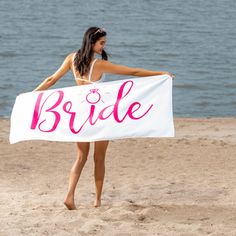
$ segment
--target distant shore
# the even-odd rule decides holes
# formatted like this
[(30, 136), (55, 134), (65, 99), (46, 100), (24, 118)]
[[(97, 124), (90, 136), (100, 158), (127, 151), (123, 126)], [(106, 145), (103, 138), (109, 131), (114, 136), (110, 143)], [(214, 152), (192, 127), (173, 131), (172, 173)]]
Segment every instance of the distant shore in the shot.
[(8, 140), (9, 134), (9, 118), (0, 118), (0, 171), (1, 175), (0, 190), (0, 210), (1, 214), (0, 235), (122, 235), (205, 235), (209, 234), (220, 235), (236, 235), (236, 167), (236, 117), (217, 118), (174, 118), (176, 134), (175, 138), (152, 138), (126, 139), (111, 141), (108, 148), (106, 163), (106, 175), (101, 207), (97, 209), (92, 206), (94, 198), (93, 161), (93, 145), (77, 188), (75, 200), (78, 210), (74, 211), (69, 211), (64, 207), (63, 202), (67, 189), (69, 171), (75, 159), (76, 151), (74, 143), (39, 141), (28, 141), (10, 145)]

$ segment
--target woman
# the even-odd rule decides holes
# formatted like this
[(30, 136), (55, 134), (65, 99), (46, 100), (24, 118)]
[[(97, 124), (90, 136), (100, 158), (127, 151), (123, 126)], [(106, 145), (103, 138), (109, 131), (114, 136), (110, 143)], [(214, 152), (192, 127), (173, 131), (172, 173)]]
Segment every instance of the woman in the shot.
[[(106, 42), (106, 32), (104, 28), (92, 27), (85, 32), (81, 48), (78, 52), (70, 53), (65, 59), (62, 65), (57, 71), (42, 82), (34, 91), (44, 90), (47, 89), (53, 85), (65, 74), (70, 70), (73, 72), (77, 85), (82, 85), (97, 82), (102, 82), (104, 78), (104, 74), (107, 73), (123, 75), (140, 76), (150, 76), (168, 74), (173, 77), (170, 73), (166, 72), (151, 71), (139, 68), (131, 68), (126, 66), (114, 64), (108, 61), (108, 56), (104, 49)], [(75, 189), (83, 168), (86, 162), (89, 151), (90, 143), (88, 142), (77, 142), (77, 158), (70, 172), (68, 193), (64, 201), (65, 206), (70, 210), (76, 209), (74, 199)], [(94, 175), (95, 179), (96, 195), (94, 203), (94, 206), (97, 207), (101, 205), (101, 196), (105, 172), (105, 156), (109, 141), (95, 141), (94, 159), (95, 165)], [(95, 59), (96, 54), (101, 55), (102, 59)]]

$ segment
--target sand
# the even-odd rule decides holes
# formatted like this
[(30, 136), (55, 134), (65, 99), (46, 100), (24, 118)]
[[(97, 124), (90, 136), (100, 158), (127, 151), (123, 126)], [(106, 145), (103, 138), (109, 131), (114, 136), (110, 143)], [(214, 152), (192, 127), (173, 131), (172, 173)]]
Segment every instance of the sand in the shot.
[(236, 235), (236, 118), (204, 118), (200, 119), (184, 118), (176, 118), (175, 122), (176, 138), (136, 139), (128, 139), (111, 141), (109, 145), (106, 160), (106, 174), (102, 199), (102, 205), (99, 209), (93, 207), (95, 192), (93, 173), (93, 145), (79, 182), (76, 193), (76, 200), (77, 210), (70, 211), (65, 208), (63, 202), (67, 189), (69, 171), (75, 159), (76, 151), (74, 143), (51, 142), (41, 141), (29, 141), (10, 145), (8, 140), (9, 132), (9, 119), (0, 119), (0, 147), (1, 153), (0, 180), (0, 235), (14, 236), (23, 235), (55, 235), (59, 236), (76, 235), (115, 235), (120, 236), (135, 235), (181, 235), (185, 236), (200, 235)]

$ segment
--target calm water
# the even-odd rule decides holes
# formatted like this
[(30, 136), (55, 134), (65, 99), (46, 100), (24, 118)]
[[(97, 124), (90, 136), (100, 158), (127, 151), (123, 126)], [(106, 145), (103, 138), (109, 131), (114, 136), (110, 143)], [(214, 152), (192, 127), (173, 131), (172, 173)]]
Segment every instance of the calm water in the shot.
[[(114, 1), (105, 0), (97, 1), (59, 0), (55, 1), (39, 0), (0, 0), (0, 25), (1, 29), (0, 42), (0, 116), (9, 117), (15, 98), (19, 93), (31, 91), (45, 78), (55, 72), (67, 54), (80, 48), (83, 33), (90, 26), (98, 26), (105, 27), (108, 32), (107, 50), (111, 55), (110, 60), (115, 63), (119, 63), (134, 67), (141, 67), (154, 70), (166, 70), (175, 74), (173, 95), (174, 109), (174, 116), (202, 117), (219, 116), (236, 116), (236, 0), (191, 0), (187, 1), (181, 0), (142, 0), (130, 1), (126, 0)], [(73, 75), (69, 73), (59, 81), (56, 87), (75, 86)], [(117, 76), (108, 75), (107, 79), (117, 79)]]

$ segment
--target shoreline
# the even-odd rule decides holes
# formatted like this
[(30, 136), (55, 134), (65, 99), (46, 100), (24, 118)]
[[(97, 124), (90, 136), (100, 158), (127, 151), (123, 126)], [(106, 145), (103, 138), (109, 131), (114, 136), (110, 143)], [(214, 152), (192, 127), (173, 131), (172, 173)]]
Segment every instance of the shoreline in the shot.
[[(189, 122), (198, 122), (203, 121), (208, 122), (213, 121), (230, 120), (236, 120), (236, 116), (217, 116), (215, 117), (174, 117), (174, 122), (180, 122), (184, 121)], [(0, 122), (3, 121), (9, 121), (10, 123), (10, 117), (0, 117)]]

